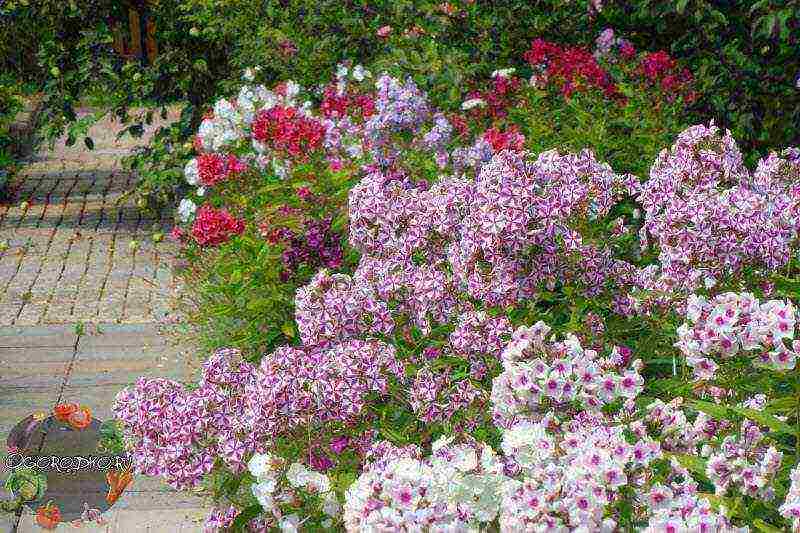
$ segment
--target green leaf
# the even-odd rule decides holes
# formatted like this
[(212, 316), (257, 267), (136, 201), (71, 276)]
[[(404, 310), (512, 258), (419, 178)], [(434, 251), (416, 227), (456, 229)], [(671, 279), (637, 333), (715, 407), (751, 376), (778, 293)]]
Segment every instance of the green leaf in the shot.
[(760, 519), (755, 519), (752, 524), (760, 531), (767, 533), (780, 533), (785, 530), (783, 530), (772, 525), (767, 523)]
[(682, 15), (683, 14), (688, 3), (688, 0), (677, 0), (675, 8), (677, 13)]
[(703, 480), (706, 480), (706, 460), (693, 455), (677, 453), (666, 454), (673, 457), (678, 460), (679, 463), (691, 472)]
[(781, 421), (774, 416), (763, 411), (758, 411), (753, 409), (740, 407), (730, 407), (730, 409), (760, 424), (769, 428), (775, 432), (791, 435), (795, 435), (796, 433), (795, 429), (784, 422)]
[(295, 334), (294, 324), (291, 322), (287, 322), (282, 325), (281, 330), (287, 338), (294, 338)]
[(699, 411), (703, 412), (716, 419), (721, 419), (728, 420), (731, 418), (726, 406), (699, 400), (693, 400), (690, 405)]
[(262, 507), (257, 504), (246, 508), (238, 515), (231, 525), (231, 530), (238, 532), (244, 531), (248, 523), (262, 513)]

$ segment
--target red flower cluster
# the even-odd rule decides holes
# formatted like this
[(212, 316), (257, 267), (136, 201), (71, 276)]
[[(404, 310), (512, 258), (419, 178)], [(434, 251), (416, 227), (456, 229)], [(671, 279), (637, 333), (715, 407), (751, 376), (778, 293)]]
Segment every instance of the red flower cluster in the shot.
[(469, 132), (469, 127), (466, 119), (458, 114), (454, 114), (447, 116), (448, 120), (453, 126), (458, 136), (462, 138), (467, 136)]
[(335, 85), (329, 85), (325, 88), (323, 100), (320, 107), (322, 114), (327, 118), (340, 118), (346, 116), (350, 108), (360, 111), (362, 117), (367, 118), (374, 114), (375, 110), (373, 99), (367, 95), (337, 94), (337, 89)]
[(523, 149), (525, 138), (519, 131), (516, 125), (512, 125), (506, 132), (502, 132), (498, 129), (493, 127), (489, 129), (484, 133), (483, 138), (492, 145), (493, 151), (498, 152), (505, 149), (518, 151)]
[(259, 112), (252, 125), (252, 133), (254, 138), (263, 143), (269, 143), (276, 149), (284, 151), (294, 157), (302, 156), (321, 147), (325, 132), (324, 126), (318, 121), (302, 115), (295, 107), (276, 106), (268, 110)]
[(244, 221), (233, 217), (226, 209), (215, 209), (208, 205), (204, 205), (198, 209), (194, 223), (191, 230), (192, 237), (201, 246), (215, 246), (223, 243), (229, 240), (231, 236), (243, 234), (244, 228)]
[(677, 65), (674, 59), (665, 51), (647, 53), (641, 62), (642, 71), (647, 78), (654, 81), (668, 73), (673, 71)]
[(247, 165), (242, 161), (238, 160), (235, 155), (231, 154), (225, 156), (215, 153), (209, 153), (207, 154), (200, 154), (197, 159), (199, 177), (202, 184), (206, 186), (213, 186), (235, 175), (240, 174), (247, 170)]
[(506, 109), (513, 104), (512, 98), (516, 93), (520, 87), (520, 82), (519, 78), (513, 77), (509, 77), (497, 75), (492, 78), (492, 87), (486, 91), (474, 91), (468, 94), (467, 99), (479, 98), (486, 102), (486, 108), (476, 107), (472, 110), (472, 115), (479, 115), (483, 113), (485, 109), (493, 119), (501, 118), (506, 116)]
[(578, 47), (561, 47), (554, 43), (535, 38), (530, 49), (523, 55), (524, 59), (533, 66), (545, 65), (547, 78), (561, 84), (560, 88), (565, 97), (569, 97), (574, 92), (581, 89), (583, 83), (601, 89), (610, 97), (618, 96), (618, 90), (609, 73), (602, 68), (589, 50)]
[(679, 72), (677, 62), (665, 51), (647, 53), (641, 62), (641, 70), (646, 78), (653, 84), (659, 84), (664, 91), (668, 93), (685, 92), (684, 100), (688, 102), (694, 100), (695, 94), (693, 91), (686, 92), (685, 90), (692, 80), (692, 74), (687, 68)]

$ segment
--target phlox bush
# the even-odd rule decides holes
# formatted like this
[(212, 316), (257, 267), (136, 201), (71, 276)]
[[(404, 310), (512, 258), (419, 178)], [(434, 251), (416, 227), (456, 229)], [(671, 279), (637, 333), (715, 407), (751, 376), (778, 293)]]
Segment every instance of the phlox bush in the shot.
[[(619, 172), (589, 149), (531, 151), (529, 133), (495, 109), (479, 104), (456, 114), (440, 111), (413, 82), (343, 64), (319, 105), (301, 104), (302, 89), (294, 83), (245, 87), (236, 102), (220, 101), (201, 125), (185, 178), (196, 188), (186, 206), (185, 254), (207, 270), (228, 263), (241, 273), (210, 288), (256, 296), (263, 284), (252, 276), (266, 260), (285, 300), (272, 299), (273, 331), (288, 323), (288, 299), (293, 296), (292, 342), (260, 338), (262, 350), (219, 350), (206, 363), (196, 388), (164, 380), (142, 380), (119, 395), (115, 407), (139, 472), (162, 476), (178, 488), (205, 487), (219, 504), (206, 523), (207, 530), (488, 531), (743, 531), (757, 523), (763, 529), (788, 527), (796, 518), (798, 444), (794, 328), (798, 159), (796, 149), (771, 154), (749, 171), (731, 135), (710, 124), (688, 127), (656, 155), (647, 175)], [(628, 106), (583, 53), (538, 44), (547, 60), (577, 62), (576, 70), (558, 66), (545, 90), (563, 103), (590, 94), (615, 106)], [(662, 55), (642, 58), (636, 66), (646, 84), (669, 74), (675, 63)], [(602, 42), (597, 48), (619, 46), (619, 54), (634, 58), (626, 43)], [(511, 103), (524, 84), (504, 83)], [(576, 82), (566, 96), (560, 83)]]

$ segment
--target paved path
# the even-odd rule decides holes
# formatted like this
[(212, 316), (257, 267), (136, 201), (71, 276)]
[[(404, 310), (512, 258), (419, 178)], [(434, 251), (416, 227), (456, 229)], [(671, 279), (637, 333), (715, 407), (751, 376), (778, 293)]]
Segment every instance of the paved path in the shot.
[[(32, 157), (23, 172), (24, 180), (10, 205), (0, 207), (0, 432), (0, 458), (7, 455), (5, 439), (12, 426), (31, 413), (51, 410), (57, 403), (74, 402), (89, 406), (97, 419), (109, 419), (115, 394), (141, 376), (164, 377), (187, 382), (196, 380), (198, 360), (161, 333), (163, 320), (171, 311), (171, 295), (179, 288), (170, 271), (174, 250), (167, 241), (155, 244), (150, 237), (155, 232), (167, 233), (172, 227), (169, 213), (148, 220), (130, 202), (118, 203), (119, 196), (133, 185), (133, 177), (122, 169), (119, 160), (136, 142), (113, 140), (119, 127), (107, 121), (91, 128), (96, 150), (86, 152), (82, 143), (68, 148), (63, 142)], [(139, 533), (199, 532), (208, 504), (195, 494), (178, 493), (156, 479), (138, 477), (115, 505), (103, 515), (110, 521), (106, 526), (87, 526), (77, 529), (63, 523), (56, 531)], [(16, 525), (18, 533), (41, 531), (28, 512), (15, 519), (0, 513), (0, 532), (11, 531)], [(9, 472), (4, 464), (0, 466), (0, 489)]]
[(68, 148), (61, 140), (52, 151), (44, 150), (34, 156), (22, 173), (23, 183), (10, 205), (0, 206), (0, 249), (6, 248), (0, 255), (0, 326), (85, 322), (145, 322), (164, 315), (169, 292), (176, 287), (169, 268), (171, 250), (168, 243), (154, 244), (151, 238), (155, 232), (167, 233), (171, 226), (171, 214), (165, 211), (159, 218), (144, 218), (131, 200), (119, 202), (122, 193), (132, 188), (135, 177), (122, 169), (119, 160), (135, 142), (129, 139), (118, 143), (114, 139), (120, 127), (105, 120), (90, 130), (96, 149), (88, 152), (81, 141)]

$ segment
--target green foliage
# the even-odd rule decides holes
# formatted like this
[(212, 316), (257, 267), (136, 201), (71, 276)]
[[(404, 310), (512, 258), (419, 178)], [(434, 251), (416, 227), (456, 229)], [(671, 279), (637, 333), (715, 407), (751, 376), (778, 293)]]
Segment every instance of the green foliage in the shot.
[(796, 0), (738, 0), (724, 3), (705, 0), (642, 0), (630, 2), (620, 0), (607, 3), (600, 15), (606, 24), (624, 32), (638, 46), (648, 49), (665, 49), (685, 61), (695, 75), (699, 97), (694, 107), (695, 116), (704, 122), (713, 117), (722, 126), (730, 129), (739, 142), (750, 164), (769, 151), (800, 143), (800, 89), (797, 85), (800, 74), (800, 3)]

